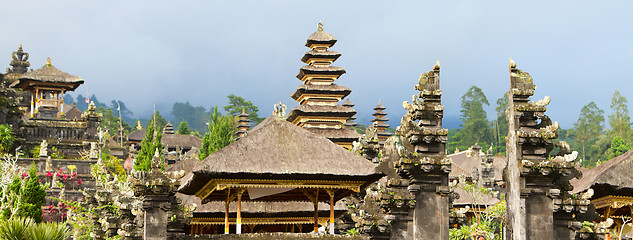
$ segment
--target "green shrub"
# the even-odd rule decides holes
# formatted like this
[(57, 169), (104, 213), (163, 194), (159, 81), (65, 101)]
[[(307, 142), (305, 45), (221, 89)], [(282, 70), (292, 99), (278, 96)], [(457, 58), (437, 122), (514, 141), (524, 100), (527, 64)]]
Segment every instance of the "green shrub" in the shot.
[(29, 218), (16, 217), (12, 219), (4, 221), (0, 221), (0, 239), (7, 240), (27, 240), (27, 233), (28, 229), (32, 227), (34, 223), (33, 219)]
[(26, 230), (27, 239), (32, 240), (64, 240), (70, 238), (70, 232), (68, 227), (66, 223), (50, 222), (45, 223), (35, 224)]

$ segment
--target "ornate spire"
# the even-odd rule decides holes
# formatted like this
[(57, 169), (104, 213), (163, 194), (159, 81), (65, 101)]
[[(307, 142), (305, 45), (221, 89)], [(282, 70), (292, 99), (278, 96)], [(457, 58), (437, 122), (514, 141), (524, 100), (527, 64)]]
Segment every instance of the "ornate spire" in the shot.
[(27, 72), (28, 71), (28, 67), (30, 67), (30, 63), (28, 61), (29, 57), (28, 53), (23, 51), (22, 44), (20, 43), (17, 51), (14, 51), (12, 54), (11, 68), (7, 69), (7, 73), (11, 73), (22, 74)]
[[(355, 127), (359, 125), (354, 121), (357, 119), (355, 115), (348, 119), (344, 125), (346, 127)], [(341, 104), (341, 106), (347, 107), (351, 109), (352, 108), (356, 105), (348, 99), (350, 98), (347, 98), (346, 101)]]
[(242, 113), (237, 117), (239, 117), (238, 124), (237, 129), (238, 127), (238, 131), (236, 134), (238, 139), (245, 135), (247, 132), (251, 127), (249, 118), (249, 114), (246, 113), (244, 108), (242, 108)]
[(173, 126), (170, 121), (169, 121), (163, 129), (163, 134), (174, 134), (174, 130)]
[(352, 92), (349, 88), (334, 84), (346, 71), (341, 67), (330, 66), (342, 55), (340, 53), (328, 50), (338, 41), (333, 36), (323, 30), (321, 22), (316, 32), (310, 35), (305, 45), (311, 49), (306, 52), (301, 61), (307, 64), (301, 68), (297, 77), (302, 83), (291, 96), (291, 97), (301, 104), (292, 110), (288, 116), (287, 120), (296, 125), (323, 136), (348, 149), (352, 148), (352, 142), (358, 138), (358, 134), (353, 129), (344, 127), (353, 125), (353, 117), (356, 113), (349, 104), (337, 104)]
[(380, 147), (383, 147), (387, 138), (392, 135), (391, 133), (386, 131), (386, 130), (390, 125), (386, 123), (389, 119), (385, 117), (388, 114), (383, 111), (387, 108), (386, 107), (382, 105), (380, 99), (379, 102), (373, 109), (377, 111), (372, 114), (375, 117), (370, 121), (375, 124), (377, 129), (377, 133), (379, 140)]
[(140, 122), (140, 120), (137, 120), (137, 124), (136, 129), (138, 130), (142, 130), (143, 128)]

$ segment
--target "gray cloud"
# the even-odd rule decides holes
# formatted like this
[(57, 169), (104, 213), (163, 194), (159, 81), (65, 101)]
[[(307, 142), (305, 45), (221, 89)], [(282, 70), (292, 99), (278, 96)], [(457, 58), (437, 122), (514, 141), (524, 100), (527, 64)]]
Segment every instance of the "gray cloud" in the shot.
[(583, 105), (594, 101), (609, 114), (610, 97), (616, 88), (633, 102), (633, 86), (628, 71), (633, 65), (633, 34), (630, 30), (632, 2), (626, 1), (597, 2), (593, 1), (532, 1), (528, 4), (503, 1), (443, 1), (405, 1), (373, 3), (362, 1), (126, 1), (12, 1), (3, 3), (3, 12), (0, 16), (4, 34), (0, 41), (0, 66), (8, 66), (11, 54), (22, 41), (34, 68), (42, 67), (47, 57), (52, 57), (54, 65), (67, 72), (83, 77), (87, 83), (75, 93), (96, 94), (101, 100), (122, 99), (138, 115), (150, 114), (154, 103), (163, 113), (168, 113), (174, 101), (186, 101), (207, 107), (226, 104), (226, 95), (233, 93), (251, 100), (260, 107), (261, 115), (268, 115), (274, 103), (280, 100), (291, 106), (297, 105), (289, 96), (300, 83), (295, 76), (302, 64), (299, 60), (307, 49), (303, 45), (320, 20), (325, 23), (325, 30), (340, 39), (333, 49), (344, 54), (334, 65), (346, 68), (347, 72), (337, 83), (352, 88), (351, 100), (357, 104), (359, 122), (368, 121), (379, 98), (387, 108), (391, 125), (396, 127), (403, 112), (401, 102), (410, 99), (418, 76), (432, 67), (437, 58), (442, 64), (441, 78), (447, 117), (456, 118), (459, 114), (459, 99), (471, 85), (476, 85), (483, 89), (490, 101), (489, 118), (493, 113), (494, 103), (509, 87), (507, 67), (508, 57), (514, 57), (521, 69), (530, 72), (538, 86), (536, 99), (551, 95), (552, 99), (548, 114), (566, 128), (571, 127)]

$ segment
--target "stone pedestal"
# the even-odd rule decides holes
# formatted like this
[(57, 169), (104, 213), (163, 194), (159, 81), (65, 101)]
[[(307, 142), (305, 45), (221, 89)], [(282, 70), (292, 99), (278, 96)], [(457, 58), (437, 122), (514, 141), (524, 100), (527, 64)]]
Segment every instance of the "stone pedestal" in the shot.
[(169, 211), (171, 208), (169, 201), (169, 195), (144, 195), (145, 199), (143, 202), (143, 209), (145, 212), (144, 216), (145, 216), (144, 220), (145, 224), (144, 228), (143, 239), (150, 240), (166, 240), (168, 236), (167, 229), (167, 224), (169, 220)]
[(449, 200), (448, 195), (450, 192), (448, 185), (448, 172), (434, 171), (430, 172), (413, 174), (414, 180), (410, 182), (409, 191), (414, 193), (416, 202), (414, 210), (413, 221), (414, 226), (413, 239), (449, 239)]

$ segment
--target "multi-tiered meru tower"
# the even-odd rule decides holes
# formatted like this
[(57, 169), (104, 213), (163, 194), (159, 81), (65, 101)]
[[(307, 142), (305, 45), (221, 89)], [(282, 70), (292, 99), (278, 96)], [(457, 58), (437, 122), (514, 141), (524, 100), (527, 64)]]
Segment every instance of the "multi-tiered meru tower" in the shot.
[(327, 50), (337, 42), (335, 37), (323, 31), (323, 25), (319, 23), (318, 30), (311, 35), (307, 40), (306, 46), (311, 49), (301, 59), (306, 65), (301, 68), (297, 78), (303, 82), (291, 96), (294, 99), (299, 102), (300, 105), (292, 110), (288, 116), (287, 120), (310, 131), (323, 136), (335, 143), (351, 150), (353, 141), (358, 140), (358, 135), (353, 129), (343, 126), (347, 121), (357, 113), (351, 108), (336, 104), (352, 92), (349, 88), (333, 84), (345, 71), (342, 67), (329, 66), (340, 57), (341, 53)]
[(379, 143), (381, 148), (384, 146), (385, 142), (386, 139), (392, 135), (391, 133), (386, 131), (390, 126), (390, 125), (386, 123), (389, 119), (385, 117), (387, 113), (383, 111), (387, 108), (380, 103), (380, 100), (378, 104), (373, 109), (376, 111), (372, 114), (374, 117), (371, 121), (372, 123), (376, 123), (378, 139), (379, 139)]

